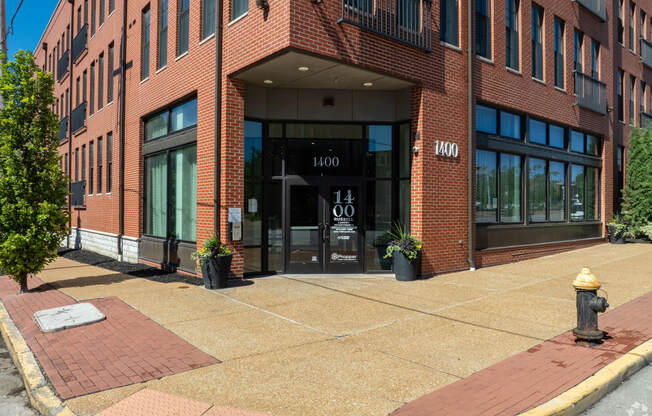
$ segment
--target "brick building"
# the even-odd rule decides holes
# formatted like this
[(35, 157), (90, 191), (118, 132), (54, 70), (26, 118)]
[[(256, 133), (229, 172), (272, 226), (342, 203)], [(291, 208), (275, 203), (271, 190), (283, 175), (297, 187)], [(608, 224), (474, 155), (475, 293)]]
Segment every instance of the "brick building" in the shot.
[(215, 231), (234, 249), (233, 273), (314, 272), (383, 272), (391, 267), (381, 255), (392, 223), (399, 221), (424, 240), (423, 275), (517, 260), (602, 241), (605, 225), (619, 204), (629, 129), (649, 119), (652, 58), (652, 2), (623, 0), (480, 0), (470, 3), (460, 0), (293, 0), (277, 2), (238, 0), (60, 0), (36, 50), (37, 63), (55, 77), (55, 111), (59, 115), (62, 167), (71, 180), (72, 235), (66, 243), (130, 261), (144, 261), (195, 271), (189, 254)]

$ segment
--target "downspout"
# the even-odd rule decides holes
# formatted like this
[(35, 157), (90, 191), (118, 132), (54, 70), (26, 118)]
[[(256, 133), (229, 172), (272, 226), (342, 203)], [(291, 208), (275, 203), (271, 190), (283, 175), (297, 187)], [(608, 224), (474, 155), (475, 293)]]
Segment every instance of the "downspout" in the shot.
[(119, 100), (120, 106), (119, 122), (120, 126), (119, 131), (119, 222), (118, 247), (118, 257), (121, 262), (123, 259), (123, 246), (124, 224), (124, 173), (125, 123), (125, 98), (126, 96), (125, 91), (126, 81), (125, 77), (126, 67), (126, 42), (127, 20), (127, 0), (123, 0), (123, 23), (121, 36), (120, 61), (120, 93)]
[(221, 138), (222, 126), (221, 115), (222, 93), (222, 78), (223, 30), (223, 0), (216, 0), (216, 38), (215, 69), (216, 73), (215, 82), (215, 123), (214, 154), (214, 233), (217, 235), (220, 231), (221, 197), (220, 193), (221, 189), (220, 183), (221, 179)]
[[(68, 35), (69, 47), (68, 51), (69, 55), (69, 83), (68, 110), (67, 114), (68, 120), (68, 168), (68, 203), (69, 219), (71, 228), (72, 230), (72, 200), (71, 202), (72, 188), (71, 182), (72, 176), (72, 115), (73, 103), (72, 99), (73, 95), (73, 70), (72, 35), (74, 27), (74, 0), (68, 0), (71, 6), (70, 11), (70, 25), (71, 29)], [(68, 236), (67, 247), (70, 248), (70, 232), (68, 232)]]
[(468, 261), (470, 270), (475, 271), (475, 265), (474, 259), (475, 243), (474, 204), (473, 185), (474, 187), (474, 175), (473, 173), (475, 148), (474, 133), (474, 116), (473, 67), (474, 50), (473, 45), (473, 26), (472, 22), (474, 1), (468, 0), (467, 15), (467, 57), (468, 61), (467, 65), (468, 75), (468, 106), (467, 110), (468, 118), (468, 171), (467, 175), (468, 191), (468, 213), (467, 224), (468, 228), (467, 232), (468, 236)]

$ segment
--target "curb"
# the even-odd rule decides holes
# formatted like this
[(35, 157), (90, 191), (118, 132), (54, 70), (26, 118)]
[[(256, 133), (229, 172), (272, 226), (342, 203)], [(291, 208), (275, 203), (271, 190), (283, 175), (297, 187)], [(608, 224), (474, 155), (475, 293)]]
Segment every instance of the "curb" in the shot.
[(26, 342), (22, 335), (11, 319), (2, 301), (0, 301), (0, 331), (11, 356), (23, 379), (27, 394), (32, 405), (41, 415), (48, 416), (76, 416), (73, 412), (61, 401), (53, 390), (48, 384), (45, 377), (40, 368), (35, 357)]
[(609, 393), (617, 388), (623, 382), (645, 366), (652, 363), (652, 339), (644, 343), (625, 354), (576, 386), (545, 403), (535, 408), (520, 414), (519, 416), (576, 416), (589, 408)]

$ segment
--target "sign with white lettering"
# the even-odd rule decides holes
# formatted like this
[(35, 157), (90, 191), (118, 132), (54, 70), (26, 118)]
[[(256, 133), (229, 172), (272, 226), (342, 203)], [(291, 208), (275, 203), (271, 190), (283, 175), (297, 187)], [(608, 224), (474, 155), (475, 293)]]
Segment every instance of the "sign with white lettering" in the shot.
[(435, 140), (436, 145), (435, 150), (435, 155), (439, 156), (443, 156), (447, 157), (456, 158), (459, 156), (459, 148), (457, 144), (446, 141)]

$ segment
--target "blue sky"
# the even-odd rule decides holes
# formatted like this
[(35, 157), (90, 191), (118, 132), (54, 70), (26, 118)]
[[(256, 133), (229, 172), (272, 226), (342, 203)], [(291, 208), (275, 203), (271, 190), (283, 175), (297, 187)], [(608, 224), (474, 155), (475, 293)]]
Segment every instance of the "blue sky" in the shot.
[[(34, 51), (48, 21), (59, 0), (23, 0), (23, 3), (14, 21), (13, 29), (13, 34), (8, 35), (8, 54), (11, 59), (17, 50), (24, 49), (28, 49)], [(5, 0), (6, 4), (7, 24), (8, 26), (20, 0)]]

